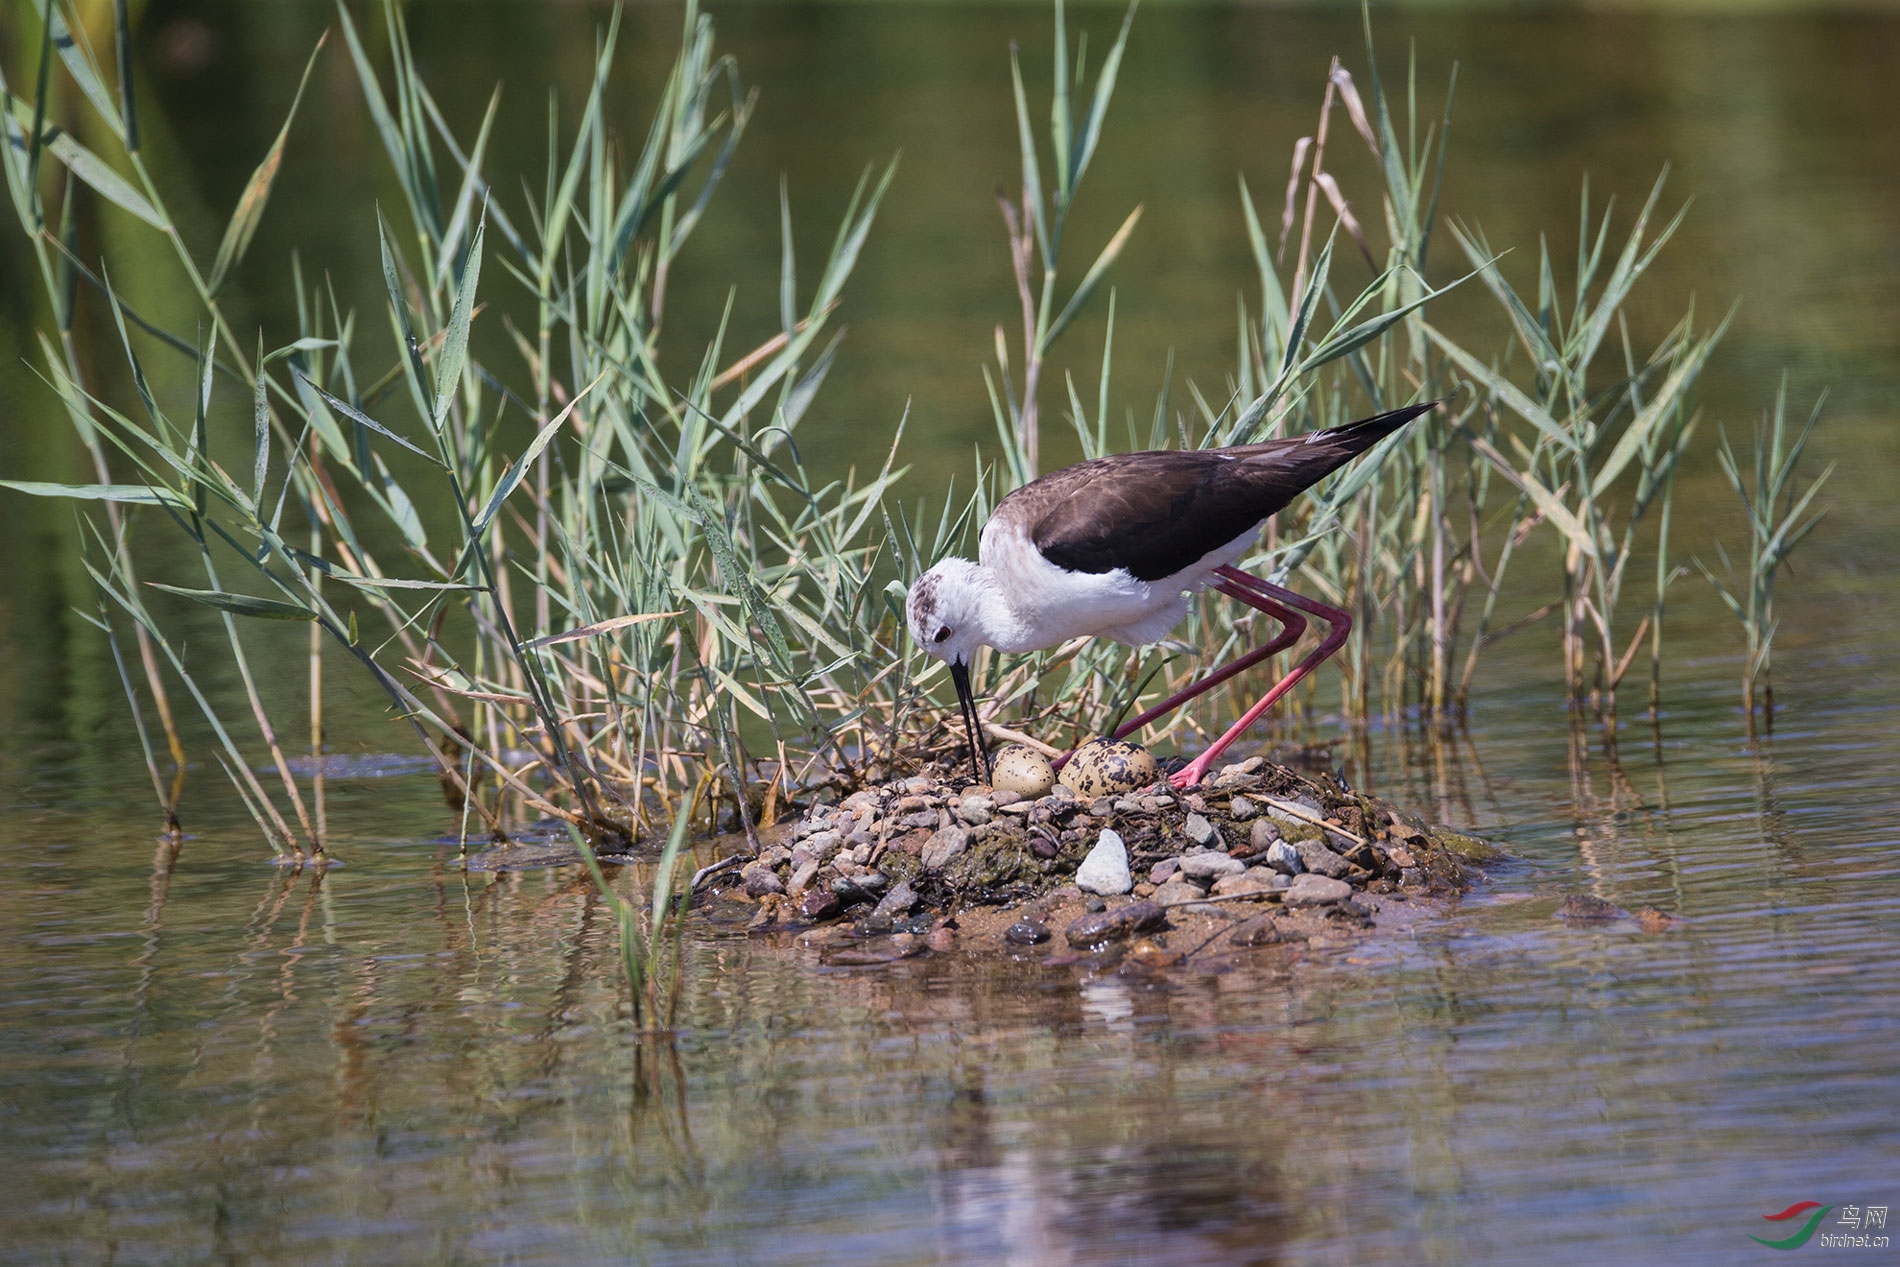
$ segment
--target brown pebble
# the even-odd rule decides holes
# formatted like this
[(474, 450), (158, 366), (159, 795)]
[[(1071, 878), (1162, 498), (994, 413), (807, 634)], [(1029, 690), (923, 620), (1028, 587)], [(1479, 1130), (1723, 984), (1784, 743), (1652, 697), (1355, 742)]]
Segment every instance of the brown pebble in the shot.
[(1236, 927), (1228, 936), (1229, 944), (1241, 947), (1255, 947), (1276, 944), (1285, 939), (1272, 915), (1263, 915), (1247, 921)]
[(1682, 922), (1679, 917), (1672, 916), (1651, 907), (1644, 907), (1636, 913), (1635, 920), (1640, 931), (1649, 934), (1665, 932)]
[(813, 920), (824, 920), (837, 915), (842, 905), (840, 897), (827, 888), (809, 888), (798, 901), (799, 912), (803, 917)]
[(957, 940), (957, 932), (949, 927), (939, 927), (931, 932), (926, 939), (930, 950), (940, 953), (946, 953), (954, 950)]
[(1180, 952), (1172, 951), (1163, 947), (1150, 938), (1144, 937), (1132, 944), (1127, 952), (1126, 961), (1146, 968), (1162, 968), (1171, 967), (1181, 962), (1184, 957)]
[(1573, 922), (1587, 922), (1608, 921), (1629, 917), (1627, 911), (1604, 899), (1588, 894), (1575, 894), (1568, 896), (1554, 917)]
[(1064, 935), (1072, 947), (1085, 947), (1122, 939), (1163, 925), (1167, 918), (1165, 910), (1159, 904), (1144, 900), (1085, 915), (1070, 923)]

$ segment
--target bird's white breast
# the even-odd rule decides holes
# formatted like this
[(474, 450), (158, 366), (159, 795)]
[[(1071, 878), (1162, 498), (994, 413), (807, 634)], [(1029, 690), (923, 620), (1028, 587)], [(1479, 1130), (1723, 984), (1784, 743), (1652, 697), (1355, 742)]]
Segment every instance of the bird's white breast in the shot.
[(1049, 562), (1017, 524), (993, 520), (985, 526), (980, 540), (979, 561), (990, 573), (1014, 613), (1022, 634), (1009, 645), (993, 642), (999, 651), (1012, 652), (1043, 649), (1080, 636), (1104, 636), (1133, 646), (1159, 641), (1185, 616), (1189, 595), (1209, 585), (1216, 567), (1234, 562), (1250, 549), (1257, 537), (1257, 527), (1215, 549), (1187, 569), (1155, 582), (1142, 581), (1120, 567), (1103, 573), (1073, 572)]

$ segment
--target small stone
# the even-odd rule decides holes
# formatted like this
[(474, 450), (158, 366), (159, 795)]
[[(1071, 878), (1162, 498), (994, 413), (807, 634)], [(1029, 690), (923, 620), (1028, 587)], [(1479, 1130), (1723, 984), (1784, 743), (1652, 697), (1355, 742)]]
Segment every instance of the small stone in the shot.
[(875, 807), (877, 800), (877, 794), (867, 789), (858, 791), (847, 797), (840, 804), (841, 809), (856, 810)]
[(1263, 915), (1243, 923), (1228, 934), (1228, 944), (1249, 948), (1276, 944), (1285, 940), (1272, 915)]
[(1590, 922), (1616, 920), (1628, 917), (1629, 912), (1606, 900), (1591, 895), (1573, 894), (1566, 899), (1554, 917), (1573, 922)]
[(1230, 816), (1236, 821), (1243, 822), (1253, 819), (1259, 814), (1260, 809), (1253, 801), (1243, 796), (1236, 795), (1231, 799), (1229, 809)]
[(810, 888), (822, 864), (815, 859), (811, 859), (795, 868), (787, 887), (792, 894), (800, 894)]
[(1345, 881), (1311, 873), (1297, 876), (1285, 891), (1285, 904), (1290, 907), (1324, 906), (1342, 902), (1350, 898), (1353, 889)]
[(1344, 858), (1318, 841), (1300, 841), (1294, 846), (1306, 871), (1333, 878), (1344, 878), (1351, 870), (1351, 864)]
[(1413, 854), (1403, 846), (1394, 844), (1387, 847), (1387, 856), (1393, 865), (1402, 869), (1416, 867), (1417, 863)]
[(756, 864), (742, 872), (746, 894), (752, 897), (760, 898), (785, 892), (785, 884), (770, 867)]
[(881, 919), (895, 920), (909, 914), (917, 904), (917, 896), (908, 881), (901, 881), (894, 887), (879, 901), (873, 913), (874, 917)]
[(1208, 848), (1218, 847), (1222, 842), (1222, 838), (1218, 829), (1205, 817), (1199, 813), (1190, 813), (1186, 819), (1183, 830), (1188, 839), (1198, 845)]
[(827, 919), (836, 915), (842, 907), (842, 902), (838, 895), (824, 888), (813, 888), (807, 890), (800, 899), (798, 905), (799, 914), (808, 919), (815, 920)]
[(1017, 804), (1025, 799), (1020, 793), (1005, 789), (997, 789), (990, 797), (992, 805), (997, 809), (1007, 810), (1008, 807)]
[(1149, 881), (1140, 881), (1135, 884), (1132, 890), (1133, 897), (1142, 898), (1152, 897), (1158, 887)]
[(1205, 890), (1196, 885), (1181, 879), (1172, 879), (1156, 888), (1151, 900), (1158, 904), (1165, 906), (1177, 903), (1199, 901), (1206, 896)]
[(1135, 814), (1144, 812), (1142, 801), (1136, 797), (1125, 796), (1114, 799), (1113, 804), (1114, 812), (1126, 814)]
[(988, 824), (992, 816), (992, 803), (988, 798), (974, 797), (966, 797), (957, 804), (955, 811), (957, 817), (967, 824), (974, 825)]
[(1076, 872), (1075, 883), (1082, 890), (1106, 896), (1115, 896), (1128, 893), (1133, 886), (1126, 848), (1119, 834), (1109, 829), (1104, 829), (1093, 847)]
[(1013, 924), (1005, 931), (1004, 939), (1011, 944), (1022, 945), (1035, 945), (1049, 940), (1052, 935), (1048, 927), (1040, 921), (1029, 917), (1024, 917)]
[(1151, 867), (1148, 877), (1149, 881), (1156, 884), (1162, 884), (1175, 875), (1180, 865), (1179, 860), (1175, 858), (1165, 858)]
[(1210, 883), (1223, 877), (1239, 875), (1247, 869), (1244, 863), (1223, 853), (1209, 852), (1184, 856), (1179, 863), (1181, 873), (1191, 879)]
[(914, 776), (905, 781), (904, 786), (905, 790), (912, 795), (920, 796), (933, 791), (933, 784), (931, 780), (922, 776)]
[(1253, 821), (1250, 830), (1250, 842), (1255, 852), (1267, 849), (1274, 843), (1282, 839), (1282, 834), (1277, 824), (1271, 818), (1261, 817)]
[(957, 935), (955, 930), (947, 927), (938, 927), (929, 933), (926, 942), (930, 950), (940, 953), (947, 953), (955, 948)]
[(1030, 843), (1030, 850), (1033, 855), (1045, 861), (1055, 858), (1060, 851), (1058, 840), (1045, 835), (1038, 834)]
[(1250, 894), (1264, 895), (1277, 891), (1277, 887), (1265, 876), (1256, 873), (1260, 869), (1250, 869), (1239, 874), (1225, 876), (1215, 882), (1211, 892), (1216, 896), (1236, 896)]
[(940, 871), (969, 847), (970, 833), (965, 829), (954, 827), (944, 827), (938, 829), (924, 846), (921, 858), (922, 867), (928, 872)]
[(843, 844), (843, 835), (835, 830), (822, 830), (811, 835), (805, 843), (820, 862), (828, 860)]
[(1646, 934), (1655, 934), (1667, 931), (1682, 922), (1679, 918), (1650, 907), (1645, 907), (1636, 912), (1635, 921), (1640, 931)]
[(1160, 927), (1166, 920), (1166, 912), (1156, 902), (1136, 901), (1108, 910), (1080, 917), (1067, 928), (1065, 935), (1070, 946), (1080, 948), (1119, 940)]
[(1113, 797), (1103, 796), (1097, 798), (1088, 805), (1088, 813), (1092, 816), (1098, 818), (1110, 818), (1115, 812)]
[(1100, 912), (1107, 909), (1107, 903), (1101, 896), (1091, 894), (1086, 896), (1084, 903), (1085, 909), (1090, 912)]
[(1282, 874), (1292, 876), (1300, 874), (1304, 869), (1299, 852), (1294, 846), (1283, 840), (1276, 840), (1266, 849), (1264, 865)]
[(1180, 952), (1169, 950), (1150, 938), (1143, 937), (1129, 947), (1124, 961), (1127, 965), (1143, 969), (1161, 969), (1175, 966), (1186, 957)]
[(803, 867), (808, 863), (818, 861), (806, 844), (802, 843), (793, 848), (789, 860), (794, 870)]

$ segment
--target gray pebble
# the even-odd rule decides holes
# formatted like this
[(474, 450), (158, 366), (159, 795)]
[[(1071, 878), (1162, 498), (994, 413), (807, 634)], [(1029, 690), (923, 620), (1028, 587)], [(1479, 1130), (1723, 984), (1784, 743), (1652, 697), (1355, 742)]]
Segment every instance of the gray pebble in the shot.
[(1351, 872), (1351, 864), (1344, 858), (1317, 841), (1301, 841), (1294, 846), (1306, 871), (1333, 878), (1342, 879)]
[(1286, 876), (1298, 875), (1305, 870), (1299, 852), (1294, 846), (1283, 840), (1275, 840), (1267, 849), (1265, 855), (1265, 865)]
[(1017, 945), (1035, 945), (1049, 940), (1052, 934), (1046, 925), (1032, 918), (1026, 917), (1009, 926), (1004, 935), (1006, 941)]
[(956, 816), (966, 823), (973, 825), (987, 824), (991, 820), (993, 803), (986, 798), (968, 797), (957, 803)]
[(909, 914), (916, 905), (918, 899), (913, 889), (907, 881), (902, 881), (892, 888), (878, 903), (873, 913), (875, 917), (893, 920)]
[(1285, 904), (1290, 907), (1317, 906), (1330, 905), (1347, 900), (1352, 894), (1351, 886), (1340, 880), (1316, 874), (1305, 874), (1296, 878), (1285, 892)]
[(1282, 833), (1278, 825), (1271, 818), (1261, 817), (1254, 820), (1250, 829), (1250, 841), (1255, 852), (1265, 850), (1273, 843), (1282, 839)]
[(1244, 822), (1252, 819), (1259, 814), (1259, 807), (1251, 800), (1243, 796), (1236, 795), (1231, 800), (1229, 810), (1230, 816), (1236, 821)]
[(1188, 839), (1199, 845), (1210, 848), (1220, 845), (1222, 840), (1219, 830), (1205, 817), (1199, 813), (1190, 813), (1186, 819), (1183, 830)]
[[(1229, 896), (1245, 894), (1265, 894), (1277, 891), (1287, 883), (1285, 877), (1253, 867), (1239, 874), (1229, 875), (1217, 880), (1213, 886), (1212, 893), (1216, 896)], [(1273, 880), (1282, 880), (1282, 885), (1274, 885)]]
[(1208, 852), (1189, 855), (1180, 859), (1180, 871), (1189, 878), (1205, 882), (1211, 882), (1225, 876), (1238, 875), (1247, 870), (1244, 863), (1223, 853)]
[(1176, 873), (1179, 868), (1179, 860), (1174, 858), (1166, 858), (1151, 867), (1148, 877), (1150, 882), (1158, 885), (1164, 883)]
[(1206, 895), (1205, 890), (1199, 886), (1187, 881), (1176, 878), (1159, 885), (1151, 897), (1152, 901), (1165, 905), (1181, 902), (1199, 900)]
[(785, 884), (769, 866), (754, 864), (742, 873), (746, 893), (753, 898), (760, 898), (770, 895), (784, 893)]
[(1105, 828), (1093, 847), (1076, 872), (1075, 883), (1081, 890), (1107, 896), (1127, 894), (1133, 886), (1126, 848), (1120, 834)]
[(817, 859), (811, 859), (795, 868), (788, 884), (788, 890), (795, 894), (801, 893), (810, 888), (821, 866)]
[(925, 844), (922, 851), (921, 863), (925, 871), (940, 871), (968, 848), (970, 836), (969, 832), (961, 828), (945, 827), (937, 830)]

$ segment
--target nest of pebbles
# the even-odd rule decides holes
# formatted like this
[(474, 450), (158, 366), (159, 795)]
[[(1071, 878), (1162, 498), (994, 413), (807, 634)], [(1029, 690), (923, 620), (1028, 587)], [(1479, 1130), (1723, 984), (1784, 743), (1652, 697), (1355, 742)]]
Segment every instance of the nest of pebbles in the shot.
[[(1472, 882), (1471, 867), (1502, 855), (1471, 834), (1434, 825), (1376, 798), (1351, 791), (1330, 775), (1311, 776), (1255, 758), (1225, 767), (1195, 788), (1177, 792), (1165, 785), (1083, 800), (1061, 784), (1039, 799), (917, 775), (857, 791), (834, 804), (814, 804), (738, 872), (735, 880), (758, 906), (750, 927), (770, 932), (848, 918), (861, 934), (931, 935), (975, 908), (1028, 905), (1033, 916), (1071, 903), (1082, 913), (1066, 927), (1071, 946), (1099, 945), (1165, 926), (1170, 911), (1244, 919), (1273, 907), (1327, 917), (1335, 924), (1367, 928), (1386, 900), (1461, 892)], [(1035, 941), (1049, 936), (1011, 925), (1010, 940)]]

